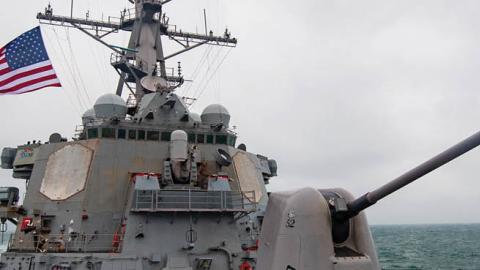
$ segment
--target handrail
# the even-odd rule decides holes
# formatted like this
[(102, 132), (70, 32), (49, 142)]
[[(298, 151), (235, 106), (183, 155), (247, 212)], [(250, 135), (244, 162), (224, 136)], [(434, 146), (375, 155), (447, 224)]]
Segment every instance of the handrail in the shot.
[(134, 193), (134, 200), (132, 206), (132, 211), (137, 212), (167, 212), (172, 211), (195, 212), (248, 212), (255, 211), (256, 207), (255, 198), (255, 193), (252, 191), (240, 192), (242, 191), (201, 191), (189, 189), (187, 190), (136, 190)]

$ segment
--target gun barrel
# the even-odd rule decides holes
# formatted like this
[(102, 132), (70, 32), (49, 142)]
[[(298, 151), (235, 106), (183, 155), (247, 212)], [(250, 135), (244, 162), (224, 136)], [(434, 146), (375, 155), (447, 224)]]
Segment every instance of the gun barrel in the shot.
[(480, 132), (478, 132), (473, 135), (448, 149), (427, 161), (400, 176), (388, 183), (372, 191), (353, 201), (348, 204), (348, 213), (342, 217), (346, 218), (350, 218), (355, 216), (363, 210), (374, 204), (379, 200), (400, 189), (420, 178), (425, 175), (464, 154), (480, 145)]

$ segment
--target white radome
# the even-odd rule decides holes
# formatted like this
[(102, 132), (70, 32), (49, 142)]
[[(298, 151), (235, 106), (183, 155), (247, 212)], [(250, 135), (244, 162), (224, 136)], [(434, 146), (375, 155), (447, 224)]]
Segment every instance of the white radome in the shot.
[(127, 111), (127, 106), (125, 101), (121, 97), (114, 94), (106, 94), (99, 97), (95, 103), (94, 108), (96, 118), (125, 118)]
[(201, 117), (202, 123), (212, 125), (222, 124), (227, 128), (229, 127), (230, 117), (230, 115), (228, 111), (223, 105), (217, 104), (213, 104), (208, 106), (203, 110)]

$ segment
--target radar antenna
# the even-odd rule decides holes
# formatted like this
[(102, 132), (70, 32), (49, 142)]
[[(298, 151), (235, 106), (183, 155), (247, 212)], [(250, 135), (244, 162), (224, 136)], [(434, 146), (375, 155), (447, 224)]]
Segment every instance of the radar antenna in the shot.
[[(62, 16), (54, 14), (52, 7), (48, 5), (44, 12), (37, 13), (37, 17), (41, 24), (76, 28), (112, 50), (110, 62), (120, 76), (116, 94), (121, 96), (125, 85), (131, 91), (135, 98), (134, 107), (145, 93), (151, 92), (154, 87), (145, 88), (146, 85), (151, 86), (152, 82), (166, 82), (166, 87), (155, 87), (164, 91), (173, 91), (186, 81), (180, 71), (176, 73), (174, 68), (167, 68), (166, 64), (167, 60), (205, 44), (218, 46), (235, 47), (238, 39), (232, 37), (228, 30), (221, 36), (215, 36), (212, 29), (204, 34), (185, 32), (176, 26), (169, 23), (170, 20), (163, 11), (163, 6), (173, 0), (129, 0), (135, 7), (131, 9), (125, 9), (120, 12), (120, 17), (110, 17), (100, 20), (93, 20), (88, 16), (81, 18), (73, 17), (73, 0), (72, 1), (72, 10), (70, 16)], [(112, 45), (103, 40), (107, 35), (121, 31), (131, 32), (130, 40), (127, 48)], [(166, 36), (170, 40), (174, 41), (182, 46), (181, 50), (165, 55), (163, 49), (162, 36)], [(148, 79), (142, 81), (146, 76)]]

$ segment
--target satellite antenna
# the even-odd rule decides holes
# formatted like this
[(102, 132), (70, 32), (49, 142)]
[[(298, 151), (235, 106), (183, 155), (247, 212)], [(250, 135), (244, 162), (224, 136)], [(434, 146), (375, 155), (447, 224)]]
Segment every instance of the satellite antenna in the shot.
[(144, 89), (155, 92), (160, 92), (164, 91), (169, 92), (170, 88), (167, 81), (164, 78), (156, 76), (146, 76), (140, 80), (141, 84)]

